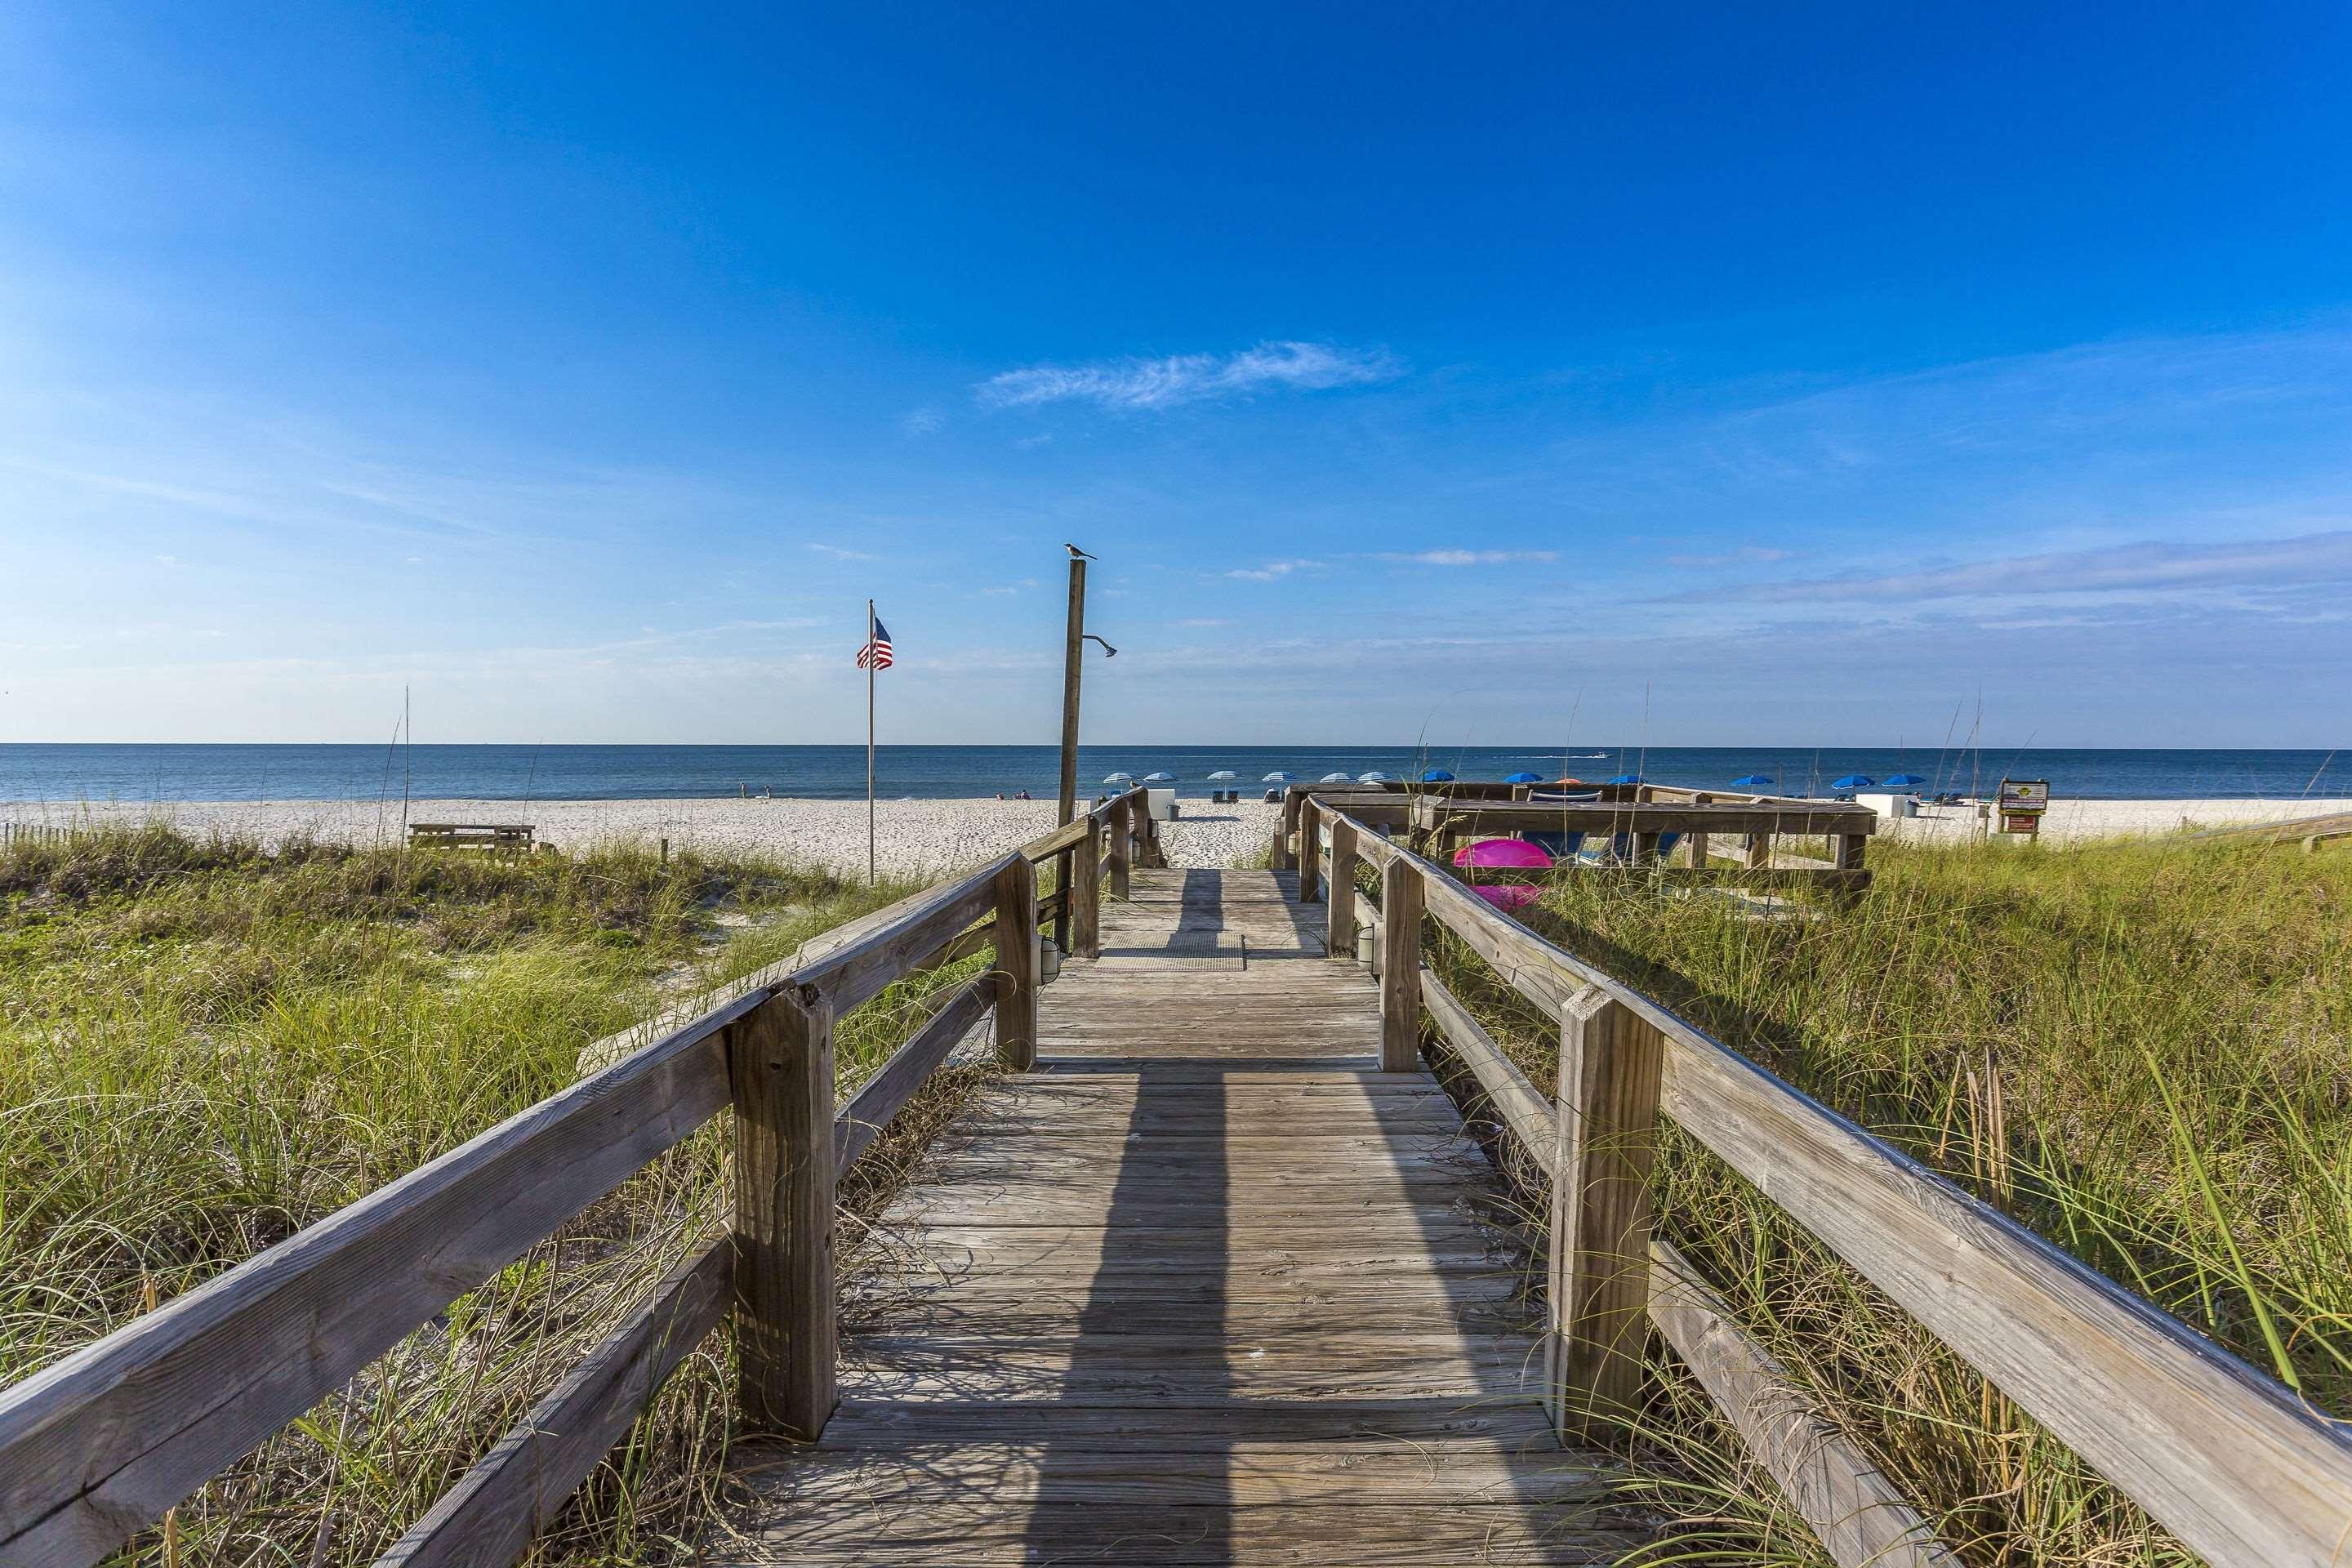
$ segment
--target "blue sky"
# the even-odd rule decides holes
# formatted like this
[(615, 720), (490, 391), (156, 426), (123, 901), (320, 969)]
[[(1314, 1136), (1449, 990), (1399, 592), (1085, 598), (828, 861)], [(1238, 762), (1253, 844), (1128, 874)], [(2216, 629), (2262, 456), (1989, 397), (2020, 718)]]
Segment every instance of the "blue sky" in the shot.
[(0, 740), (382, 740), (413, 684), (421, 740), (796, 742), (861, 738), (864, 683), (852, 662), (870, 593), (899, 643), (882, 703), (886, 742), (1053, 740), (1065, 540), (1099, 554), (1091, 624), (1122, 650), (1089, 669), (1087, 736), (1106, 742), (1822, 744), (1933, 742), (1981, 689), (1989, 743), (2334, 745), (2352, 725), (2352, 13), (2342, 7), (1121, 7), (124, 6), (77, 2), (0, 9)]

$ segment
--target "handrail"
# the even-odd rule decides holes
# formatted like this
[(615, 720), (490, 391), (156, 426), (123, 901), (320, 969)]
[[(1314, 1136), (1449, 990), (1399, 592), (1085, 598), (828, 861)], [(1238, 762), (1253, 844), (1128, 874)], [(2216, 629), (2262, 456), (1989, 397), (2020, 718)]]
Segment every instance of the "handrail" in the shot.
[[(831, 1408), (779, 1408), (832, 1383), (830, 1222), (834, 1183), (961, 1040), (993, 1014), (1002, 1054), (1016, 1068), (1034, 1062), (1037, 976), (1032, 943), (1041, 913), (1031, 862), (1079, 849), (1108, 822), (1135, 834), (1134, 807), (1121, 796), (1021, 848), (854, 923), (855, 934), (779, 975), (765, 970), (708, 1011), (118, 1331), (0, 1392), (0, 1561), (77, 1568), (105, 1555), (434, 1317), (732, 1104), (737, 1113), (735, 1240), (688, 1258), (395, 1548), (388, 1562), (449, 1562), (460, 1540), (498, 1540), (496, 1551), (467, 1546), (466, 1562), (510, 1559), (531, 1537), (510, 1521), (484, 1535), (486, 1510), (551, 1516), (732, 1295), (743, 1340), (746, 1407), (813, 1435)], [(832, 1021), (977, 933), (991, 933), (1000, 954), (994, 969), (957, 989), (836, 1114), (832, 1092)], [(1066, 909), (1100, 882), (1083, 872), (1057, 896)]]
[[(1598, 996), (1656, 1032), (1665, 1043), (1657, 1104), (2217, 1568), (2336, 1563), (2352, 1531), (2352, 1431), (2303, 1404), (2290, 1390), (1630, 986), (1570, 953), (1481, 900), (1430, 861), (1391, 843), (1384, 875), (1407, 871), (1424, 891), (1430, 913), (1494, 964), (1510, 984), (1570, 1024)], [(1419, 963), (1392, 942), (1381, 954), (1386, 970)], [(1361, 848), (1378, 837), (1341, 813)]]

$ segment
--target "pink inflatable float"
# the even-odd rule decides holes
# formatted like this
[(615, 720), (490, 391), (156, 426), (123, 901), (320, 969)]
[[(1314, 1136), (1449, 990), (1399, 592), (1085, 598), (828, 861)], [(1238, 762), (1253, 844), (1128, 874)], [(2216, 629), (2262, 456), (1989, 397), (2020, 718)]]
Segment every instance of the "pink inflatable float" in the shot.
[[(1474, 868), (1544, 869), (1554, 865), (1553, 858), (1542, 847), (1521, 839), (1505, 837), (1478, 840), (1455, 852), (1454, 862), (1457, 867)], [(1515, 912), (1540, 900), (1540, 889), (1531, 886), (1508, 885), (1501, 886), (1476, 886), (1471, 890), (1503, 912)]]

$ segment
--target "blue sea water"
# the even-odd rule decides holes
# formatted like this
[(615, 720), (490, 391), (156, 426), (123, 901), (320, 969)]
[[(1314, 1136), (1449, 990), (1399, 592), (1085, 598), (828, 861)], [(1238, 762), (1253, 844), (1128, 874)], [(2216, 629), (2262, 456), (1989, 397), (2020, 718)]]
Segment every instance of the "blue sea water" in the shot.
[[(0, 744), (0, 801), (51, 803), (400, 798), (554, 799), (695, 798), (751, 794), (853, 799), (866, 792), (863, 746), (420, 745), (400, 751), (365, 744)], [(1988, 790), (2002, 776), (2048, 778), (2056, 795), (2096, 798), (2296, 797), (2352, 795), (2352, 759), (2314, 750), (2034, 750), (1980, 753), (1889, 747), (1571, 748), (1083, 746), (1079, 771), (1082, 791), (1091, 794), (1109, 773), (1172, 772), (1184, 796), (1205, 795), (1210, 772), (1230, 768), (1247, 790), (1276, 770), (1303, 780), (1376, 770), (1402, 779), (1440, 766), (1465, 779), (1496, 779), (1518, 771), (1596, 780), (1633, 772), (1656, 783), (1717, 788), (1753, 772), (1774, 778), (1778, 794), (1816, 794), (1850, 773), (1882, 778), (1905, 771), (1929, 780), (1929, 789)], [(1027, 792), (1051, 799), (1059, 775), (1055, 747), (1035, 746), (883, 746), (878, 753), (878, 793), (886, 797), (969, 797)]]

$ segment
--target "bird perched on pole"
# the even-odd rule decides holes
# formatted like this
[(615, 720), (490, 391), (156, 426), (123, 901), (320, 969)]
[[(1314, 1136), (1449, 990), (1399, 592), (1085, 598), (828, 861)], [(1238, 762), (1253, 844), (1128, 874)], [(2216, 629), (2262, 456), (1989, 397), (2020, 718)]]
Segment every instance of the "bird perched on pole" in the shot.
[(1098, 559), (1083, 551), (1074, 543), (1066, 543), (1066, 548), (1073, 558), (1089, 560)]

